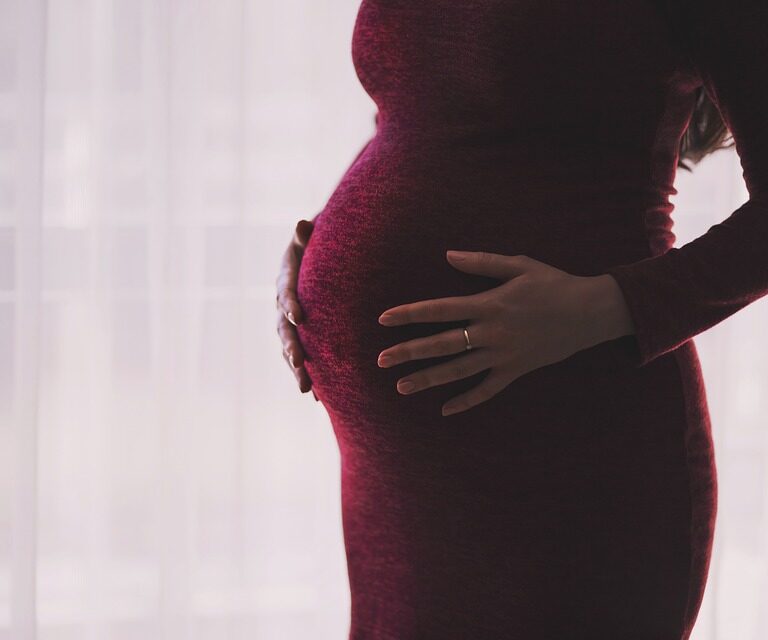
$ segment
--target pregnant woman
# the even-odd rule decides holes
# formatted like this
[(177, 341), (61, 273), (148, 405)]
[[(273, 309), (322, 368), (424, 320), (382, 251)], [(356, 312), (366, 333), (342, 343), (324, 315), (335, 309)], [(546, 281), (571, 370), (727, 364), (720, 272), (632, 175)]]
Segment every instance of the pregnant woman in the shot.
[[(378, 107), (376, 129), (317, 216), (298, 225), (278, 281), (279, 331), (303, 391), (312, 390), (328, 412), (340, 449), (343, 526), (351, 594), (350, 640), (675, 640), (689, 638), (702, 601), (711, 555), (717, 500), (716, 470), (705, 391), (693, 338), (768, 292), (768, 4), (763, 0), (472, 0), (362, 0), (352, 36), (352, 56), (359, 79)], [(731, 133), (751, 198), (696, 240), (674, 248), (670, 197), (678, 164), (722, 146)]]

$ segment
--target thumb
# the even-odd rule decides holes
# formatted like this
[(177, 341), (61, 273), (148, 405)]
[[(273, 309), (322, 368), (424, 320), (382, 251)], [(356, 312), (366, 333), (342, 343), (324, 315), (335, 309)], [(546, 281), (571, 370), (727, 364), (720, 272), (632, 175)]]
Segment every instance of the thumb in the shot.
[(449, 262), (456, 268), (465, 272), (500, 279), (510, 279), (522, 274), (531, 268), (533, 259), (524, 255), (516, 255), (510, 256), (480, 251), (457, 251), (449, 250), (446, 255)]
[(305, 247), (314, 228), (314, 224), (312, 221), (304, 219), (300, 219), (296, 225), (294, 236), (294, 240), (299, 246), (303, 248)]

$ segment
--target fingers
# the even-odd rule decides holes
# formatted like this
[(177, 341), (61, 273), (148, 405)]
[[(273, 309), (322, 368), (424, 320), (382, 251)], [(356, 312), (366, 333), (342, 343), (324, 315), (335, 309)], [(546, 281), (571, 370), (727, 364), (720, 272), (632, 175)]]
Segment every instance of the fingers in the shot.
[(382, 325), (391, 326), (420, 322), (438, 322), (460, 320), (472, 317), (476, 314), (482, 303), (482, 293), (466, 296), (460, 296), (432, 299), (392, 307), (381, 314), (379, 321)]
[(295, 289), (285, 287), (279, 289), (276, 298), (276, 306), (284, 316), (294, 327), (304, 321), (303, 311), (298, 301)]
[(314, 226), (313, 222), (301, 218), (297, 223), (294, 233), (294, 241), (301, 249), (305, 248), (311, 234)]
[(397, 389), (400, 393), (407, 394), (415, 393), (424, 389), (468, 377), (486, 369), (492, 366), (491, 355), (491, 350), (485, 349), (472, 350), (465, 355), (459, 356), (447, 362), (412, 373), (397, 381)]
[[(308, 374), (303, 366), (296, 368), (291, 365), (291, 370), (292, 370), (299, 386), (300, 392), (305, 393), (311, 390), (312, 384)], [(283, 350), (283, 357), (290, 366), (290, 360), (288, 355)]]
[(276, 282), (277, 292), (276, 298), (278, 306), (292, 324), (296, 325), (303, 320), (303, 314), (296, 295), (296, 286), (298, 279), (299, 261), (294, 250), (292, 244), (285, 252), (280, 272)]
[(303, 253), (313, 229), (313, 222), (302, 219), (297, 223), (292, 240), (284, 253), (279, 273), (276, 282), (278, 305), (291, 323), (297, 326), (303, 319), (303, 314), (296, 293), (300, 265)]
[(283, 314), (279, 312), (278, 317), (278, 326), (277, 330), (282, 342), (282, 349), (283, 357), (289, 365), (299, 385), (301, 392), (305, 393), (311, 389), (312, 384), (308, 374), (304, 366), (304, 353), (295, 327), (291, 325)]
[(448, 260), (455, 268), (468, 273), (502, 279), (509, 279), (519, 275), (531, 269), (537, 261), (525, 255), (514, 255), (510, 256), (480, 251), (451, 251), (447, 252), (446, 256)]
[[(466, 341), (463, 328), (455, 328), (431, 336), (410, 340), (386, 349), (379, 354), (378, 365), (385, 368), (397, 365), (408, 361), (449, 355), (466, 351)], [(480, 325), (471, 325), (466, 328), (473, 348), (484, 345), (479, 331)]]
[(276, 282), (276, 305), (278, 312), (277, 330), (282, 342), (283, 356), (293, 372), (302, 393), (310, 392), (312, 385), (311, 380), (304, 366), (304, 352), (295, 328), (304, 318), (296, 293), (301, 260), (314, 226), (312, 221), (301, 219), (296, 225), (291, 242), (284, 252), (280, 269)]
[(299, 339), (296, 329), (286, 318), (283, 314), (278, 314), (277, 325), (277, 330), (282, 342), (283, 350), (289, 360), (292, 367), (299, 367), (303, 366), (304, 360), (304, 352)]
[(277, 280), (277, 307), (295, 327), (304, 320), (304, 316), (296, 294), (296, 284), (299, 269), (298, 265), (289, 264), (281, 270), (280, 275)]
[(506, 375), (497, 369), (493, 369), (482, 381), (482, 382), (468, 391), (461, 394), (453, 398), (443, 405), (442, 410), (442, 415), (444, 416), (463, 411), (480, 404), (488, 400), (505, 388), (513, 381)]

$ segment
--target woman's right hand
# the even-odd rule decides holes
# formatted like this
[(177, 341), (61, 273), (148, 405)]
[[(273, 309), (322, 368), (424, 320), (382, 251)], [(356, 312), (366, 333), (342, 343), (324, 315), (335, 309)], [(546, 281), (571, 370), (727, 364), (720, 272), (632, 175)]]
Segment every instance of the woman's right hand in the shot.
[(304, 366), (304, 352), (300, 342), (296, 326), (303, 321), (303, 314), (297, 298), (297, 286), (299, 269), (304, 250), (314, 226), (311, 221), (302, 219), (297, 222), (293, 238), (284, 253), (279, 274), (276, 281), (277, 293), (276, 300), (278, 312), (277, 330), (282, 342), (283, 357), (287, 361), (297, 380), (301, 392), (305, 393), (311, 390), (312, 383)]

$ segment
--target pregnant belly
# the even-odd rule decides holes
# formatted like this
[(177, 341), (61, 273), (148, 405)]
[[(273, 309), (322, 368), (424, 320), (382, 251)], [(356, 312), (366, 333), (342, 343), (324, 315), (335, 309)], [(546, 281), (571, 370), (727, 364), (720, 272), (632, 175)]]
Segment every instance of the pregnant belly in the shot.
[[(429, 157), (400, 153), (375, 140), (344, 177), (317, 219), (300, 268), (297, 294), (306, 319), (298, 328), (314, 390), (330, 412), (341, 418), (361, 413), (392, 425), (392, 407), (398, 407), (413, 421), (414, 412), (424, 411), (432, 420), (443, 402), (478, 383), (485, 373), (403, 397), (395, 389), (396, 380), (408, 373), (457, 357), (453, 355), (405, 363), (388, 370), (377, 366), (377, 356), (384, 348), (411, 339), (466, 325), (464, 321), (383, 327), (376, 320), (385, 309), (404, 303), (439, 297), (473, 294), (499, 285), (499, 280), (460, 272), (445, 260), (446, 249), (480, 250), (509, 255), (523, 253), (580, 276), (598, 272), (619, 257), (616, 248), (621, 232), (612, 207), (590, 207), (589, 222), (567, 191), (545, 181), (514, 179), (514, 167), (490, 163), (454, 162), (449, 156)], [(552, 366), (530, 374), (539, 381), (553, 377)], [(596, 348), (605, 364), (606, 349)]]

